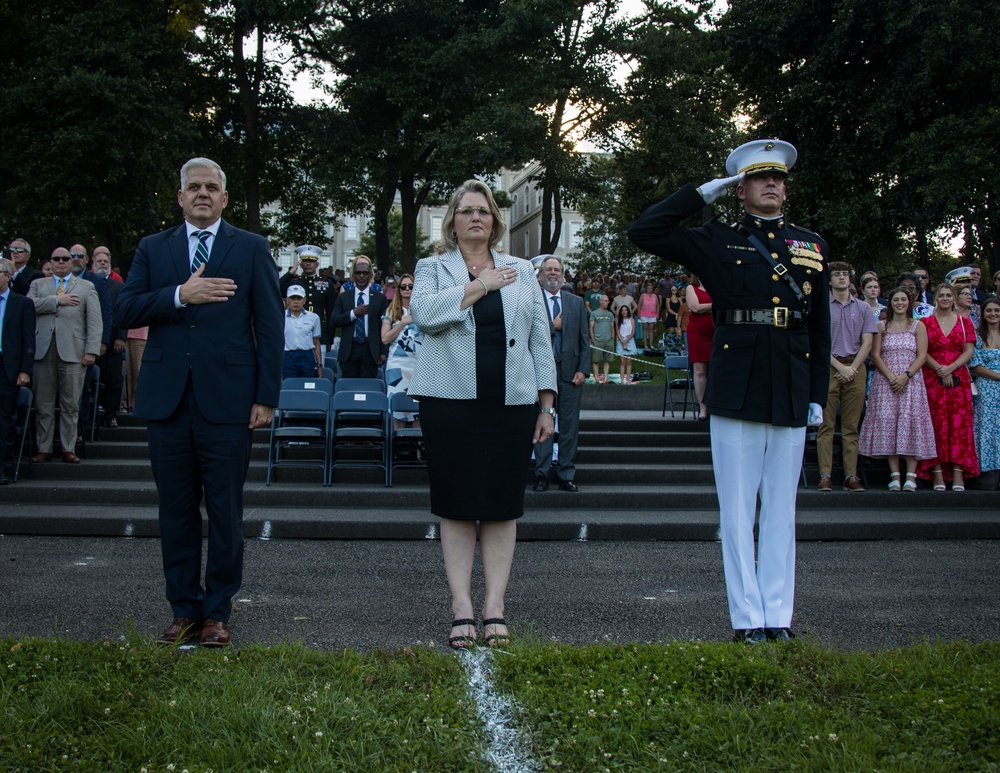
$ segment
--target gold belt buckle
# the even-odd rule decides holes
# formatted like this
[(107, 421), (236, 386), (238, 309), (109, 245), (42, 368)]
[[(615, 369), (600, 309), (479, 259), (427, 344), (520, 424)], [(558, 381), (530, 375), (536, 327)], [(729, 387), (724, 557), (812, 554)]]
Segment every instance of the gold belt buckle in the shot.
[(773, 310), (773, 326), (777, 328), (788, 328), (788, 315), (789, 309), (786, 307), (775, 307)]

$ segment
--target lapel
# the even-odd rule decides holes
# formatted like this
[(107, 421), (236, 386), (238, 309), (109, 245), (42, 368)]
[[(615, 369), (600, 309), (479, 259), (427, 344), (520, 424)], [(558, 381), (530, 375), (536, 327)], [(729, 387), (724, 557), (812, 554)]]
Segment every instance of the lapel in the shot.
[[(519, 276), (518, 280), (500, 289), (501, 299), (503, 303), (503, 310), (506, 335), (510, 337), (515, 329), (515, 310), (519, 307), (518, 298), (524, 291), (521, 286), (521, 281)], [(512, 267), (518, 269), (517, 259), (511, 256), (491, 250), (494, 261), (496, 267)], [(537, 282), (532, 278), (537, 288), (541, 289)], [(528, 342), (525, 341), (525, 348)]]
[(190, 259), (186, 223), (182, 223), (168, 240), (168, 244), (171, 260), (175, 269), (178, 284), (183, 284), (190, 276)]
[(235, 229), (224, 220), (221, 220), (209, 257), (204, 276), (219, 276), (222, 266), (229, 255), (233, 246), (236, 234)]

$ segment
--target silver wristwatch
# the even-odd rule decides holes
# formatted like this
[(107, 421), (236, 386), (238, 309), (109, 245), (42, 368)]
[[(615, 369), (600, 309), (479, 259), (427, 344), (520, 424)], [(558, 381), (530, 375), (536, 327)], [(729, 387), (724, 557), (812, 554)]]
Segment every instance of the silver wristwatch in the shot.
[(554, 418), (556, 417), (556, 412), (554, 408), (550, 407), (540, 407), (538, 412), (548, 414)]

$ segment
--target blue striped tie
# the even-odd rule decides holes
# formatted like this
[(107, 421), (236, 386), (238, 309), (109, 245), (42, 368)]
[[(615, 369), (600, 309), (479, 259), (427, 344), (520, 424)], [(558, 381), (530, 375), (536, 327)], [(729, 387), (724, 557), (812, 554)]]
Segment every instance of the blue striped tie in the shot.
[(194, 273), (202, 265), (208, 261), (209, 255), (207, 244), (208, 238), (212, 235), (210, 231), (205, 230), (203, 231), (196, 231), (192, 233), (198, 238), (199, 242), (196, 249), (194, 258), (191, 264), (191, 272)]

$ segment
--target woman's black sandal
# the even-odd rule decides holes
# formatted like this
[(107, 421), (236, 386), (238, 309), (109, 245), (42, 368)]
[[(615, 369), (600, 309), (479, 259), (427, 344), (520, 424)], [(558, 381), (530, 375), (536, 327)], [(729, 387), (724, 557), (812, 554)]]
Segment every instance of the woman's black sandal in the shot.
[[(509, 633), (502, 634), (494, 633), (484, 637), (484, 642), (491, 647), (499, 647), (508, 645), (510, 641)], [(484, 632), (486, 627), (491, 625), (496, 626), (503, 625), (506, 629), (507, 625), (505, 619), (501, 617), (495, 618), (483, 619)]]
[[(448, 640), (450, 648), (457, 650), (467, 650), (476, 644), (478, 639), (473, 635), (466, 635), (451, 636)], [(475, 627), (475, 619), (457, 619), (452, 622), (452, 628), (463, 626), (471, 626)]]

